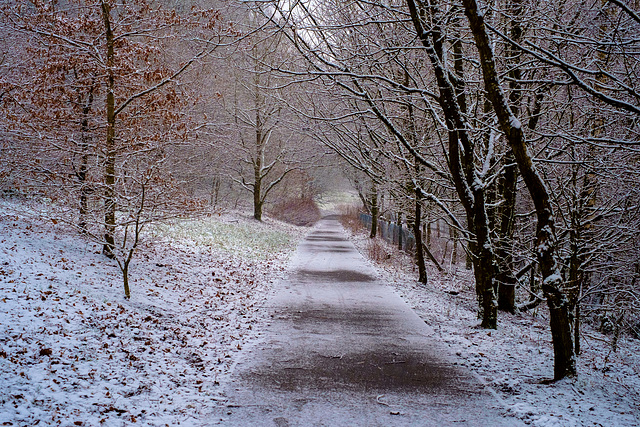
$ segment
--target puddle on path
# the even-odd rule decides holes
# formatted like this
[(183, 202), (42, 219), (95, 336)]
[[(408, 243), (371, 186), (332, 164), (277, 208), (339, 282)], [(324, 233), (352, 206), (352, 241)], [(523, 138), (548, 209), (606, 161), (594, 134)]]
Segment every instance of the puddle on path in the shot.
[(315, 280), (325, 282), (371, 282), (376, 280), (375, 277), (367, 274), (351, 270), (316, 271), (314, 270), (298, 270), (292, 277), (292, 282), (296, 279), (309, 280)]

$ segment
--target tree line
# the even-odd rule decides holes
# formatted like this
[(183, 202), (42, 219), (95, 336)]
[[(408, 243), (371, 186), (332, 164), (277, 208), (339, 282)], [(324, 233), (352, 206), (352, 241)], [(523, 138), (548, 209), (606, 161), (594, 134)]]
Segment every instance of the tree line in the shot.
[[(365, 204), (374, 218), (381, 212), (381, 196), (394, 216), (406, 215), (419, 243), (425, 209), (439, 212), (464, 239), (473, 269), (482, 328), (497, 328), (498, 310), (517, 311), (516, 288), (526, 288), (536, 302), (547, 301), (555, 359), (554, 378), (576, 375), (575, 355), (579, 352), (581, 319), (599, 319), (617, 331), (626, 325), (637, 332), (639, 252), (638, 247), (639, 179), (638, 133), (639, 103), (637, 37), (640, 26), (636, 3), (616, 1), (539, 3), (517, 0), (480, 2), (476, 0), (326, 1), (311, 2), (272, 1), (259, 3), (264, 18), (287, 37), (304, 60), (278, 71), (295, 79), (305, 79), (310, 86), (307, 107), (300, 112), (313, 120), (312, 136), (330, 147), (352, 167)], [(420, 281), (426, 281), (424, 245), (418, 243), (416, 253)], [(521, 280), (529, 271), (531, 287)]]
[(153, 1), (79, 0), (5, 2), (0, 8), (1, 55), (0, 74), (0, 184), (4, 196), (19, 195), (45, 199), (58, 210), (40, 213), (70, 225), (102, 246), (102, 253), (116, 262), (122, 271), (125, 296), (130, 298), (129, 269), (145, 229), (152, 223), (173, 218), (206, 214), (220, 205), (235, 206), (249, 198), (253, 203), (254, 217), (261, 221), (266, 199), (290, 191), (306, 192), (313, 183), (302, 166), (316, 155), (306, 149), (291, 129), (296, 127), (285, 106), (279, 76), (265, 72), (267, 58), (278, 58), (279, 38), (265, 39), (256, 27), (255, 15), (243, 5), (214, 1)]
[(547, 302), (554, 349), (554, 378), (576, 375), (575, 357), (580, 351), (580, 323), (588, 320), (617, 335), (624, 330), (638, 334), (640, 259), (640, 182), (638, 57), (640, 22), (637, 2), (616, 0), (543, 2), (508, 0), (480, 2), (476, 0), (342, 0), (233, 2), (207, 1), (178, 2), (66, 0), (57, 2), (9, 2), (2, 7), (0, 81), (2, 170), (0, 180), (3, 191), (26, 191), (61, 201), (68, 222), (96, 240), (121, 267), (128, 297), (127, 272), (144, 226), (159, 219), (201, 213), (206, 205), (237, 204), (243, 190), (258, 221), (269, 199), (314, 194), (333, 185), (337, 159), (372, 217), (371, 237), (380, 215), (409, 224), (415, 237), (418, 280), (425, 284), (431, 251), (422, 234), (425, 221), (445, 221), (455, 239), (462, 241), (474, 274), (479, 316), (484, 328), (496, 328), (499, 311), (514, 312)]

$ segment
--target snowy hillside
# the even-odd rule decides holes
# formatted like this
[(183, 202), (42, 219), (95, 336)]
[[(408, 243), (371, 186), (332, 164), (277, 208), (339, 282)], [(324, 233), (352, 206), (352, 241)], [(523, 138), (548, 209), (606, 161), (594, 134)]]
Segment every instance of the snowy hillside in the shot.
[[(211, 425), (214, 406), (226, 404), (221, 385), (244, 346), (259, 336), (266, 313), (260, 309), (273, 284), (284, 274), (288, 257), (305, 230), (273, 221), (262, 224), (238, 214), (172, 223), (154, 229), (135, 260), (131, 273), (132, 299), (124, 300), (119, 268), (99, 253), (101, 248), (60, 225), (25, 215), (26, 206), (5, 203), (0, 210), (0, 425), (29, 426)], [(544, 380), (552, 376), (552, 347), (544, 308), (533, 314), (501, 315), (498, 331), (478, 329), (473, 291), (464, 271), (443, 275), (431, 270), (428, 286), (416, 285), (412, 272), (400, 271), (387, 264), (380, 273), (429, 325), (457, 357), (456, 363), (467, 368), (492, 391), (507, 415), (535, 426), (631, 426), (640, 424), (640, 345), (636, 339), (623, 339), (617, 352), (612, 352), (607, 337), (585, 328), (578, 378), (548, 385)], [(353, 236), (361, 250), (366, 253), (366, 237)], [(411, 260), (390, 258), (390, 264), (410, 266)]]
[(220, 379), (232, 366), (235, 356), (249, 340), (259, 334), (260, 308), (272, 284), (283, 272), (289, 255), (304, 230), (270, 221), (261, 224), (239, 215), (178, 222), (153, 230), (154, 245), (143, 245), (133, 264), (131, 274), (132, 298), (124, 300), (120, 270), (100, 253), (100, 247), (57, 224), (34, 219), (22, 214), (27, 207), (5, 203), (0, 210), (0, 395), (0, 425), (75, 425), (79, 426), (120, 425), (197, 425), (220, 397)]

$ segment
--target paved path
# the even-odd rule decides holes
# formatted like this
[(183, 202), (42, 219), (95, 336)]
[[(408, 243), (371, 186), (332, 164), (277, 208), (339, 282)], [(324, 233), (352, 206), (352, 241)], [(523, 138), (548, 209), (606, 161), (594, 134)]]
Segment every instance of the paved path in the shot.
[(289, 278), (281, 283), (278, 292), (270, 302), (273, 318), (264, 335), (264, 339), (245, 352), (225, 388), (229, 403), (219, 421), (223, 426), (430, 426), (465, 425), (476, 426), (519, 425), (515, 418), (501, 418), (497, 404), (469, 374), (455, 367), (444, 349), (433, 337), (433, 332), (394, 292), (375, 277), (375, 272), (347, 239), (336, 218), (329, 216), (320, 221), (300, 245), (293, 260)]

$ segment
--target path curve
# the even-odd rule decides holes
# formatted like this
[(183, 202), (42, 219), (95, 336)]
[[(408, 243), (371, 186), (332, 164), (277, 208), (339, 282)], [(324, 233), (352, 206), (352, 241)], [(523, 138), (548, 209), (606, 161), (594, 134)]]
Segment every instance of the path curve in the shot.
[(300, 244), (292, 260), (289, 278), (282, 282), (268, 305), (273, 317), (261, 341), (245, 352), (225, 387), (228, 403), (216, 424), (235, 426), (478, 426), (522, 425), (516, 419), (503, 417), (497, 403), (469, 373), (454, 365), (443, 345), (437, 341), (433, 332), (390, 288), (377, 278), (375, 269), (368, 264), (348, 239), (336, 216), (327, 216), (321, 220)]

